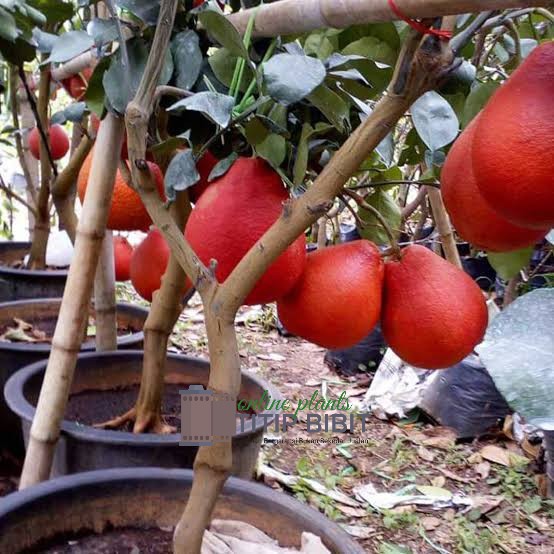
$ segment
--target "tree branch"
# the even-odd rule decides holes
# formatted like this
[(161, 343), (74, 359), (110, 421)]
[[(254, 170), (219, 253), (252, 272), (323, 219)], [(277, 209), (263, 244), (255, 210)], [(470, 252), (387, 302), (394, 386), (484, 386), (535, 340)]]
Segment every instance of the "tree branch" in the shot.
[[(325, 27), (344, 28), (357, 24), (398, 20), (398, 16), (391, 9), (388, 0), (340, 0), (282, 0), (275, 3), (261, 5), (256, 15), (253, 36), (273, 37), (281, 35), (289, 35), (300, 34)], [(548, 6), (550, 0), (396, 0), (399, 10), (410, 18), (421, 19), (475, 12), (516, 8)], [(256, 7), (227, 16), (241, 34), (245, 33), (252, 14)]]
[(13, 199), (20, 203), (32, 213), (35, 218), (36, 216), (36, 212), (35, 208), (30, 205), (29, 203), (16, 193), (9, 188), (5, 183), (1, 175), (0, 176), (0, 189), (6, 193), (8, 197)]
[(177, 0), (162, 0), (158, 23), (148, 61), (135, 97), (128, 105), (125, 118), (126, 122), (130, 169), (133, 181), (150, 216), (155, 224), (159, 228), (180, 265), (192, 280), (201, 295), (215, 280), (212, 274), (202, 263), (196, 255), (160, 199), (145, 159), (148, 124), (162, 67), (159, 61), (163, 56), (168, 46), (177, 7)]

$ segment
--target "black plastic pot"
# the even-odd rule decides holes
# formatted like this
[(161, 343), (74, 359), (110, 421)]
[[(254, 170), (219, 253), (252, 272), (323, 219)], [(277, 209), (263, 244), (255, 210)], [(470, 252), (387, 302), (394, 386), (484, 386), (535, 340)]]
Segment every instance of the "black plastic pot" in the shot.
[(489, 291), (494, 288), (496, 277), (496, 272), (486, 257), (466, 257), (461, 260), (464, 271), (477, 283), (482, 290)]
[[(29, 323), (40, 323), (53, 331), (57, 320), (61, 302), (60, 298), (54, 299), (24, 300), (0, 303), (0, 327), (13, 324), (13, 318), (19, 318)], [(35, 362), (47, 359), (50, 353), (51, 347), (50, 343), (24, 343), (0, 341), (0, 392), (7, 380), (19, 369)], [(124, 326), (129, 326), (138, 331), (118, 337), (118, 347), (130, 349), (141, 348), (143, 341), (143, 335), (142, 328), (147, 317), (148, 310), (139, 306), (121, 303), (117, 305), (118, 323)], [(10, 443), (11, 447), (17, 449), (21, 447), (21, 434), (18, 420), (7, 407), (4, 401), (3, 395), (0, 395), (0, 443)], [(94, 340), (83, 343), (81, 350), (85, 352), (95, 351)]]
[(31, 243), (27, 242), (0, 242), (0, 302), (4, 302), (23, 299), (52, 298), (62, 297), (67, 277), (68, 270), (29, 270), (10, 267), (11, 263), (22, 260), (29, 251)]
[[(179, 446), (180, 435), (139, 434), (101, 429), (67, 420), (63, 420), (52, 472), (53, 476), (107, 468), (138, 466), (145, 467), (152, 466), (170, 468), (191, 468), (198, 447)], [(93, 390), (112, 390), (139, 384), (142, 370), (143, 351), (120, 351), (107, 353), (79, 354), (71, 394)], [(26, 444), (47, 361), (42, 361), (20, 370), (10, 378), (5, 388), (5, 395), (8, 405), (21, 419)], [(264, 432), (264, 418), (257, 417), (254, 428), (252, 420), (245, 421), (243, 433), (237, 421), (237, 430), (233, 440), (233, 475), (252, 478)], [(166, 368), (166, 383), (182, 385), (201, 384), (206, 388), (209, 375), (209, 362), (202, 359), (172, 354), (168, 356)], [(282, 396), (275, 387), (259, 377), (243, 372), (240, 399), (258, 399), (266, 389), (271, 398), (279, 400)], [(275, 415), (275, 410), (260, 412), (268, 415)], [(268, 417), (267, 425), (271, 425), (273, 418)]]
[[(151, 468), (127, 469), (90, 472), (51, 480), (8, 496), (0, 502), (0, 552), (14, 554), (24, 551), (39, 552), (47, 546), (63, 545), (71, 538), (124, 527), (140, 528), (173, 527), (180, 518), (192, 484), (192, 470), (167, 470)], [(263, 485), (233, 478), (229, 478), (215, 506), (214, 518), (244, 521), (253, 525), (274, 538), (284, 547), (299, 547), (302, 532), (310, 532), (320, 537), (327, 548), (334, 554), (363, 554), (364, 550), (341, 528), (318, 512), (283, 493), (277, 492)]]

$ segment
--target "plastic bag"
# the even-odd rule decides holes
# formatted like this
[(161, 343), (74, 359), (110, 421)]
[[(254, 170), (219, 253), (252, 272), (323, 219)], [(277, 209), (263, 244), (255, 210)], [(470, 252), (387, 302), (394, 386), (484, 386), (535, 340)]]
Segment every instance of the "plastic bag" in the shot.
[(358, 373), (374, 369), (378, 367), (382, 360), (386, 349), (386, 345), (379, 324), (370, 334), (357, 344), (350, 348), (344, 349), (328, 350), (325, 355), (324, 360), (327, 365), (332, 369), (346, 376), (352, 376)]
[(497, 425), (499, 421), (512, 411), (498, 390), (489, 374), (477, 355), (472, 354), (458, 364), (440, 372), (437, 379), (432, 382), (425, 392), (419, 406), (440, 424), (454, 429), (460, 438), (473, 438), (484, 434)]

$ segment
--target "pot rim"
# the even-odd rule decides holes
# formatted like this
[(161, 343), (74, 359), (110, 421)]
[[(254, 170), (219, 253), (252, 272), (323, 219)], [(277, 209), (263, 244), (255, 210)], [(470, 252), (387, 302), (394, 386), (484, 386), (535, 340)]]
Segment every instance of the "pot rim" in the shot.
[[(47, 354), (51, 351), (52, 343), (20, 343), (16, 342), (0, 341), (0, 351), (25, 352), (32, 351), (30, 352)], [(41, 298), (37, 299), (27, 299), (4, 302), (0, 302), (0, 310), (22, 306), (36, 304), (59, 304), (61, 307), (62, 298)], [(117, 338), (117, 343), (118, 347), (123, 347), (130, 344), (133, 344), (143, 339), (143, 330), (131, 333)], [(130, 309), (144, 311), (145, 321), (148, 314), (148, 309), (139, 305), (122, 302), (118, 302), (115, 307), (124, 311)], [(95, 348), (95, 341), (86, 341), (81, 346), (81, 352), (93, 351)]]
[[(87, 425), (79, 424), (74, 421), (63, 419), (61, 423), (61, 431), (74, 439), (84, 442), (90, 442), (120, 445), (139, 445), (143, 447), (173, 446), (181, 441), (181, 435), (177, 433), (164, 435), (148, 433), (137, 434), (130, 432), (100, 429)], [(4, 388), (4, 397), (9, 408), (19, 417), (31, 423), (37, 409), (25, 397), (23, 390), (26, 382), (35, 375), (46, 370), (48, 360), (45, 359), (26, 366), (15, 372), (7, 381)], [(245, 421), (243, 431), (237, 430), (233, 440), (248, 436), (254, 433), (263, 432), (264, 422), (266, 418), (268, 427), (273, 423), (274, 417), (279, 411), (275, 409), (261, 411), (260, 415), (272, 416), (265, 418), (257, 417), (254, 428), (252, 419)], [(87, 352), (78, 355), (77, 360), (93, 358), (134, 357), (138, 356), (142, 359), (144, 350), (123, 350), (107, 352)], [(279, 390), (272, 384), (259, 376), (242, 369), (242, 377), (248, 378), (263, 390), (267, 390), (273, 400), (281, 400), (282, 396)], [(202, 364), (209, 370), (209, 361), (203, 358), (168, 353), (168, 358)]]
[[(14, 277), (67, 277), (69, 271), (69, 267), (66, 269), (44, 270), (34, 270), (22, 268), (15, 268), (5, 265), (0, 262), (0, 275), (10, 275)], [(23, 241), (1, 241), (1, 244), (11, 245), (14, 249), (22, 248), (31, 248), (31, 242)]]
[[(78, 493), (80, 488), (92, 487), (100, 483), (113, 483), (116, 487), (118, 482), (136, 482), (138, 486), (146, 481), (174, 481), (176, 489), (193, 482), (193, 471), (189, 469), (166, 469), (151, 467), (138, 467), (134, 468), (117, 468), (91, 471), (55, 478), (11, 494), (5, 497), (0, 504), (0, 521), (12, 512), (31, 506), (38, 501), (43, 505), (50, 496), (55, 503), (56, 496), (72, 491), (72, 499), (82, 498)], [(223, 493), (229, 493), (240, 497), (261, 500), (266, 504), (270, 515), (272, 506), (278, 506), (280, 512), (288, 512), (294, 517), (312, 521), (326, 533), (325, 538), (336, 545), (345, 546), (339, 551), (351, 554), (364, 554), (364, 549), (351, 536), (338, 525), (313, 508), (284, 493), (276, 491), (262, 484), (229, 476), (224, 486)]]

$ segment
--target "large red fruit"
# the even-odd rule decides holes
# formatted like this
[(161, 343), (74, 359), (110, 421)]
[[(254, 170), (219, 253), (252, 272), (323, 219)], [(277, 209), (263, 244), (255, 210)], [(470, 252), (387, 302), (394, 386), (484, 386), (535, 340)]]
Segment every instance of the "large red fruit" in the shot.
[(126, 238), (119, 236), (114, 236), (113, 241), (114, 254), (115, 272), (115, 277), (117, 281), (128, 281), (130, 278), (130, 268), (131, 258), (133, 254), (133, 248)]
[(471, 150), (478, 118), (475, 118), (459, 137), (451, 149), (442, 170), (441, 179), (441, 190), (446, 207), (454, 226), (462, 238), (479, 248), (495, 252), (506, 252), (519, 249), (534, 244), (543, 238), (549, 229), (538, 230), (526, 228), (514, 225), (496, 212), (482, 196), (476, 182), (471, 163)]
[(368, 335), (378, 322), (381, 314), (381, 303), (384, 273), (384, 265), (378, 248), (366, 239), (330, 247), (308, 254), (306, 268), (302, 276), (290, 293), (277, 302), (279, 317), (287, 330), (312, 342), (327, 348), (344, 348), (352, 346)]
[(552, 157), (554, 150), (554, 40), (537, 47), (491, 99), (483, 111), (476, 128), (472, 151), (473, 167), (479, 189), (494, 210), (515, 224), (539, 229), (554, 227), (554, 178), (552, 168)]
[[(209, 264), (212, 259), (217, 260), (216, 276), (219, 282), (223, 282), (242, 258), (282, 213), (284, 203), (289, 197), (278, 174), (261, 158), (239, 158), (225, 175), (212, 183), (199, 199), (188, 220), (185, 235), (204, 264)], [(244, 302), (249, 305), (273, 302), (290, 291), (302, 273), (306, 264), (305, 239), (303, 234), (274, 262), (260, 279)]]
[[(70, 146), (68, 136), (60, 125), (56, 124), (49, 127), (49, 138), (51, 155), (54, 160), (58, 160), (64, 157), (68, 151)], [(38, 160), (40, 159), (40, 141), (41, 143), (40, 133), (37, 127), (32, 129), (29, 135), (29, 148), (32, 155)]]
[(219, 160), (209, 151), (208, 150), (196, 164), (200, 179), (196, 184), (189, 189), (189, 195), (190, 201), (196, 204), (201, 195), (202, 195), (211, 183), (208, 181), (209, 175)]
[(394, 352), (406, 362), (417, 367), (429, 369), (447, 368), (457, 363), (467, 356), (482, 339), (488, 322), (486, 302), (479, 288), (468, 275), (423, 246), (411, 245), (402, 251), (400, 261), (393, 261), (385, 264), (385, 277), (382, 328), (385, 339)]
[[(125, 180), (118, 169), (116, 176), (111, 206), (108, 221), (107, 228), (114, 230), (125, 231), (140, 230), (147, 231), (152, 222), (149, 215), (140, 198), (139, 194), (132, 189), (125, 181)], [(80, 170), (77, 182), (77, 187), (80, 200), (83, 204), (87, 187), (92, 161), (93, 153), (92, 150)], [(159, 167), (155, 163), (147, 162), (151, 173), (153, 175), (160, 197), (165, 201), (163, 176)]]
[[(132, 256), (130, 266), (130, 277), (133, 285), (138, 294), (147, 301), (152, 301), (153, 293), (160, 288), (162, 279), (168, 264), (170, 253), (169, 247), (160, 231), (156, 228), (152, 227), (143, 241), (135, 249)], [(192, 286), (190, 280), (186, 278), (183, 292), (187, 290)]]

